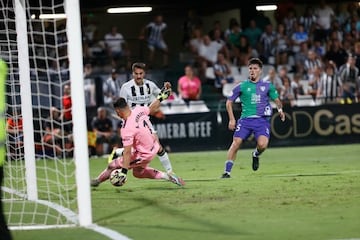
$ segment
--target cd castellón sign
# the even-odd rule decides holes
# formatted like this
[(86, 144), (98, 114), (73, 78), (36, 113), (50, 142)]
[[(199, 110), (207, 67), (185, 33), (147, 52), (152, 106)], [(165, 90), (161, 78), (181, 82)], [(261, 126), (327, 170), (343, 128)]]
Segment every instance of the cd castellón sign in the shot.
[(333, 105), (317, 107), (301, 108), (296, 108), (290, 109), (287, 113), (287, 123), (282, 126), (280, 124), (276, 118), (278, 114), (274, 114), (272, 118), (272, 136), (278, 139), (318, 137), (328, 137), (330, 136), (335, 138), (345, 136), (353, 136), (355, 140), (360, 138), (360, 105)]

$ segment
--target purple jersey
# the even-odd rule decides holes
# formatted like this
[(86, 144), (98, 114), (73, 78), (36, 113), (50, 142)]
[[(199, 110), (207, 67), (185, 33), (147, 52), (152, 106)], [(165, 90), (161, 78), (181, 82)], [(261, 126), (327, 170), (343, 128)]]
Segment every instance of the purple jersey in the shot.
[(232, 94), (228, 99), (234, 101), (239, 97), (241, 102), (242, 108), (241, 118), (256, 117), (270, 117), (272, 114), (272, 108), (270, 104), (270, 100), (273, 100), (279, 97), (277, 90), (271, 82), (260, 79), (259, 81), (255, 83), (247, 80), (234, 87)]

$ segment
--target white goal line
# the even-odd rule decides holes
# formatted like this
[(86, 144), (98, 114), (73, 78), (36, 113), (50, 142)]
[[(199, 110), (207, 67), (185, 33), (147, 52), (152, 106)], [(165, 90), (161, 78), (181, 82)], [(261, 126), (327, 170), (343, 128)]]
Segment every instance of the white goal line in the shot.
[[(79, 223), (78, 219), (77, 214), (69, 209), (59, 205), (58, 204), (43, 200), (31, 200), (31, 201), (42, 204), (51, 208), (59, 212), (60, 213), (74, 224), (52, 225), (45, 225), (23, 226), (9, 226), (9, 230), (42, 230), (47, 229), (62, 228), (79, 227), (78, 223)], [(131, 239), (115, 231), (108, 228), (103, 227), (96, 224), (92, 224), (88, 226), (85, 226), (85, 228), (92, 230), (101, 234), (108, 237), (113, 240), (131, 240)], [(21, 198), (27, 200), (27, 195), (18, 191), (11, 189), (7, 187), (1, 187), (2, 191), (19, 196)]]

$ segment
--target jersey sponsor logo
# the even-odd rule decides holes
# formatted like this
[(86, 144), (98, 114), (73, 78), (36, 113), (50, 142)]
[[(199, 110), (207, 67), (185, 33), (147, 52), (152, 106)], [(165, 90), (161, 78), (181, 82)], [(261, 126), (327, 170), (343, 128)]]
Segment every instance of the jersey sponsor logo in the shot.
[(252, 94), (251, 98), (251, 102), (254, 104), (255, 103), (259, 103), (261, 100), (261, 95), (257, 94)]

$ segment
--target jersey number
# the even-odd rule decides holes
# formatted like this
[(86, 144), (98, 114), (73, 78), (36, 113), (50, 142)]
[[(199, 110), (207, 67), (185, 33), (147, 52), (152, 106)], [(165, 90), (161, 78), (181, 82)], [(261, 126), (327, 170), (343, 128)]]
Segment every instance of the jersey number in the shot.
[(153, 131), (152, 128), (146, 120), (143, 121), (143, 126), (149, 129), (149, 130), (152, 135)]

